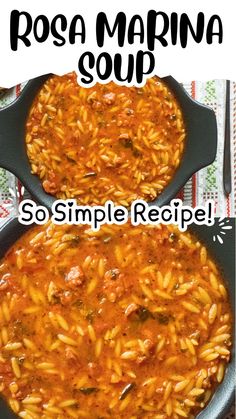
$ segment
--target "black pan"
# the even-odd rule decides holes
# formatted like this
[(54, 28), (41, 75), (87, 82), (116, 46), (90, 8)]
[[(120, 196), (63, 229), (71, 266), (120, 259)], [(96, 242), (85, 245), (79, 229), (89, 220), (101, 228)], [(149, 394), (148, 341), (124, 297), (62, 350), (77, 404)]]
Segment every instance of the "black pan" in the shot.
[[(228, 288), (233, 312), (235, 308), (234, 292), (235, 288), (235, 233), (234, 235), (235, 220), (231, 218), (228, 224), (233, 226), (233, 230), (228, 230), (228, 234), (224, 236), (224, 244), (222, 245), (212, 240), (213, 236), (219, 233), (218, 221), (216, 218), (216, 224), (210, 227), (202, 226), (192, 226), (191, 228), (201, 241), (205, 243), (208, 250), (222, 269)], [(207, 406), (197, 417), (197, 419), (223, 419), (228, 412), (233, 403), (235, 384), (235, 354), (233, 348), (231, 361), (226, 371), (224, 379), (220, 386), (219, 386), (210, 402)], [(0, 231), (0, 258), (4, 256), (5, 253), (14, 242), (31, 227), (21, 225), (17, 219), (13, 219), (5, 224), (5, 225)], [(12, 413), (4, 401), (0, 397), (0, 417), (6, 419), (16, 419), (16, 415)]]
[[(185, 122), (187, 134), (185, 151), (180, 166), (169, 184), (155, 201), (151, 202), (150, 205), (154, 204), (160, 206), (167, 204), (178, 192), (195, 172), (212, 163), (215, 159), (217, 146), (217, 128), (215, 115), (213, 110), (193, 100), (178, 82), (170, 76), (161, 79), (167, 84), (174, 94), (181, 106)], [(50, 75), (45, 75), (29, 81), (19, 97), (10, 105), (0, 111), (0, 166), (8, 170), (16, 175), (36, 200), (50, 209), (55, 198), (48, 194), (44, 191), (38, 176), (31, 174), (31, 167), (26, 153), (25, 138), (25, 126), (30, 107), (40, 88)]]

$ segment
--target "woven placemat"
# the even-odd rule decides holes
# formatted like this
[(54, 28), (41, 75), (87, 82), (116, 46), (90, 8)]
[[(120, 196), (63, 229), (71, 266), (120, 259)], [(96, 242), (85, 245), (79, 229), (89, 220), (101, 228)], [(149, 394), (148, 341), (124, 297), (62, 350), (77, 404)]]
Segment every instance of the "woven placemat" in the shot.
[(216, 206), (216, 211), (215, 215), (221, 217), (221, 216), (234, 217), (236, 214), (236, 129), (236, 83), (230, 82), (230, 100), (231, 122), (231, 157), (232, 179), (232, 193), (226, 198), (223, 188), (223, 161), (224, 139), (225, 117), (226, 80), (212, 80), (207, 82), (195, 81), (188, 84), (184, 82), (184, 87), (193, 98), (202, 103), (212, 108), (215, 112), (217, 123), (218, 136), (217, 153), (216, 159), (212, 164), (201, 170), (190, 179), (185, 186), (182, 192), (182, 197), (185, 203), (193, 207), (197, 205), (204, 205), (207, 199), (213, 199)]

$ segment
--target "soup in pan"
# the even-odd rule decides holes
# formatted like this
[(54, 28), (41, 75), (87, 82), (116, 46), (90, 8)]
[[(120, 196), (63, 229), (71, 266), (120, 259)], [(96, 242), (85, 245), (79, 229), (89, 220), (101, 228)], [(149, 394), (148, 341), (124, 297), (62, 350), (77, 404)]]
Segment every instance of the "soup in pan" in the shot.
[(231, 333), (231, 313), (227, 293), (221, 273), (205, 247), (191, 233), (181, 233), (173, 226), (151, 226), (133, 227), (128, 224), (121, 227), (104, 225), (99, 232), (94, 233), (86, 227), (48, 225), (31, 229), (10, 249), (0, 263), (0, 391), (15, 413), (21, 418), (32, 419), (102, 418), (165, 419), (193, 418), (205, 407), (219, 383), (223, 380), (225, 369), (230, 359)]
[(78, 85), (75, 72), (61, 77), (57, 76), (50, 77), (43, 86), (34, 101), (26, 124), (26, 146), (33, 173), (39, 176), (45, 191), (58, 198), (76, 198), (80, 204), (104, 204), (106, 200), (111, 199), (116, 203), (128, 207), (134, 199), (154, 200), (171, 181), (180, 163), (184, 148), (186, 134), (181, 110), (175, 98), (167, 86), (157, 77), (149, 79), (143, 88), (118, 86), (112, 82), (105, 85), (97, 84), (91, 88), (83, 88)]

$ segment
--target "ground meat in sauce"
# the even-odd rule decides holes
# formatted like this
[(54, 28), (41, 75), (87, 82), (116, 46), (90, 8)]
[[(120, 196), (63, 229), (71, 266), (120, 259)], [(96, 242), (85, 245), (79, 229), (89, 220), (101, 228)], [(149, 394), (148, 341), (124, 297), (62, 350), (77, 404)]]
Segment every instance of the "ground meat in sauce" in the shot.
[[(179, 419), (183, 417), (193, 418), (204, 407), (223, 378), (224, 370), (230, 358), (231, 334), (231, 312), (221, 272), (202, 244), (192, 234), (179, 232), (174, 226), (160, 226), (153, 228), (148, 226), (132, 227), (128, 224), (121, 226), (103, 226), (98, 233), (93, 233), (87, 227), (75, 226), (55, 226), (49, 224), (31, 230), (12, 247), (0, 265), (0, 286), (7, 287), (1, 294), (0, 311), (1, 330), (0, 367), (1, 392), (10, 404), (12, 399), (18, 402), (13, 406), (17, 413), (26, 411), (28, 406), (37, 406), (33, 416), (40, 418), (48, 414), (47, 407), (51, 400), (56, 400), (57, 415), (64, 419), (69, 419), (69, 411), (74, 414), (92, 419), (106, 417), (108, 412), (117, 419), (137, 418), (154, 419), (157, 415)], [(186, 397), (195, 404), (185, 404)]]

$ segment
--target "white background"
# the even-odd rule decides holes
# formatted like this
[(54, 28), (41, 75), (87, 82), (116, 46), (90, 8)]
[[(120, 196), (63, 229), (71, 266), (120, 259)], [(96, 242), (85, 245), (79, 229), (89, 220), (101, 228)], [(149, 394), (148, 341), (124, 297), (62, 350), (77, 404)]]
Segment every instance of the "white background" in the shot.
[[(205, 13), (206, 23), (212, 14), (219, 14), (223, 23), (224, 36), (222, 45), (215, 43), (208, 45), (205, 40), (205, 35), (201, 44), (196, 44), (189, 35), (190, 41), (185, 49), (181, 48), (180, 44), (163, 48), (158, 44), (155, 50), (156, 63), (155, 72), (158, 76), (172, 75), (178, 80), (204, 80), (218, 78), (236, 80), (236, 62), (235, 55), (236, 27), (233, 1), (211, 0), (200, 0), (196, 1), (182, 0), (177, 1), (171, 0), (155, 1), (149, 0), (132, 2), (128, 0), (121, 0), (113, 2), (109, 0), (92, 1), (64, 0), (42, 0), (38, 1), (28, 0), (8, 0), (0, 3), (0, 87), (10, 87), (31, 78), (48, 73), (63, 74), (73, 70), (78, 71), (78, 59), (83, 51), (102, 52), (96, 47), (95, 28), (96, 16), (99, 11), (106, 11), (111, 28), (117, 13), (124, 10), (129, 18), (137, 13), (142, 15), (145, 23), (148, 10), (152, 9), (170, 14), (171, 12), (188, 13), (192, 23), (196, 22), (197, 13), (201, 11)], [(27, 49), (21, 41), (17, 52), (11, 51), (10, 44), (10, 14), (13, 9), (29, 12), (33, 18), (43, 13), (51, 20), (55, 15), (60, 13), (65, 14), (69, 23), (75, 14), (83, 14), (86, 26), (86, 43), (84, 47), (79, 44), (72, 45), (68, 43), (62, 47), (54, 47), (52, 35), (45, 43), (38, 44), (31, 35), (32, 45)], [(108, 39), (103, 49), (112, 53), (121, 51), (124, 55), (139, 49), (148, 50), (145, 44), (141, 47), (136, 44), (131, 51), (131, 47), (126, 45), (122, 50), (117, 46), (116, 36), (112, 40)]]

